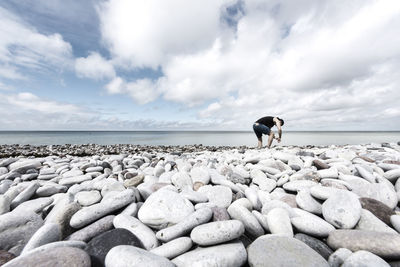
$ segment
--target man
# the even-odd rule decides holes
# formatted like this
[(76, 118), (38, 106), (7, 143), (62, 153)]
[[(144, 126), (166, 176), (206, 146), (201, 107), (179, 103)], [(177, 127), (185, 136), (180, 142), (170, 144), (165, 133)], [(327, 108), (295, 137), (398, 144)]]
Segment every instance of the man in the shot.
[[(262, 148), (262, 134), (268, 135), (269, 136), (268, 140), (268, 144), (267, 147), (270, 148), (273, 140), (274, 138), (277, 139), (278, 143), (281, 141), (282, 131), (281, 126), (285, 125), (284, 124), (284, 120), (278, 117), (267, 116), (259, 119), (253, 124), (253, 129), (256, 135), (258, 140), (258, 144), (257, 148)], [(278, 130), (278, 134), (280, 136), (276, 138), (274, 134), (271, 130), (272, 126), (276, 126)]]

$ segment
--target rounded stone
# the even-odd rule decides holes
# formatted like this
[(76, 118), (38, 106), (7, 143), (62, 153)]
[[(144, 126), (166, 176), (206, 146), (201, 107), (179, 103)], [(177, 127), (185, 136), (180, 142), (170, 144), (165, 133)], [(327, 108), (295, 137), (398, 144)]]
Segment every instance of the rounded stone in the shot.
[(92, 222), (96, 221), (98, 219), (135, 201), (135, 196), (134, 191), (130, 189), (126, 189), (126, 190), (119, 192), (114, 196), (109, 198), (102, 202), (82, 209), (75, 213), (72, 217), (70, 221), (70, 225), (74, 228), (80, 228), (87, 225)]
[(246, 249), (241, 242), (236, 242), (214, 246), (206, 247), (200, 247), (196, 249), (185, 253), (179, 256), (171, 261), (178, 267), (193, 266), (217, 266), (222, 267), (239, 266), (243, 266), (246, 261), (247, 257)]
[(174, 264), (164, 257), (162, 257), (148, 251), (132, 246), (125, 245), (121, 245), (115, 247), (110, 250), (106, 256), (105, 261), (105, 266), (110, 267), (140, 267), (144, 266), (153, 267), (174, 267)]
[[(330, 224), (324, 220), (319, 217), (315, 215), (304, 211), (299, 214), (299, 216), (291, 218), (291, 222), (294, 227), (300, 232), (303, 233), (317, 237), (324, 237), (328, 236), (330, 232), (335, 230), (335, 228)], [(295, 210), (299, 212), (301, 211), (299, 210)]]
[(334, 253), (329, 256), (328, 262), (331, 267), (340, 267), (344, 262), (352, 253), (352, 251), (348, 249), (344, 248), (338, 248)]
[(353, 251), (364, 250), (368, 251), (377, 255), (384, 258), (399, 259), (400, 257), (400, 235), (398, 234), (359, 230), (335, 230), (330, 233), (326, 243), (333, 249), (343, 248), (347, 248)]
[(192, 203), (188, 200), (177, 193), (167, 189), (162, 189), (150, 195), (139, 210), (138, 214), (138, 218), (144, 223), (149, 226), (156, 229), (160, 229), (164, 228), (169, 224), (174, 224), (178, 223), (182, 220), (189, 215), (194, 212), (194, 207)]
[(101, 198), (102, 198), (100, 193), (96, 190), (91, 190), (93, 191), (84, 191), (78, 192), (75, 196), (75, 198), (80, 205), (85, 206), (89, 206), (94, 204), (100, 202)]
[(21, 253), (21, 255), (25, 254), (28, 251), (40, 246), (53, 242), (60, 241), (62, 237), (61, 229), (59, 225), (55, 223), (47, 223), (49, 224), (45, 224), (35, 232), (33, 236), (31, 237)]
[(293, 237), (301, 241), (313, 249), (319, 254), (326, 260), (328, 260), (329, 256), (333, 253), (332, 249), (327, 245), (325, 243), (318, 239), (305, 234), (299, 233)]
[(361, 250), (356, 252), (355, 252), (346, 259), (341, 267), (389, 267), (391, 266), (387, 263), (381, 258), (377, 256), (370, 252)]
[(298, 206), (302, 209), (315, 214), (322, 214), (322, 205), (316, 200), (311, 196), (310, 191), (309, 189), (302, 189), (304, 190), (300, 190), (296, 196), (296, 202)]
[(165, 228), (161, 230), (156, 233), (156, 237), (160, 240), (164, 242), (168, 242), (175, 238), (179, 237), (188, 233), (195, 227), (201, 224), (208, 222), (211, 218), (213, 214), (212, 210), (209, 208), (203, 208), (197, 210), (193, 213), (188, 216), (180, 222), (172, 226)]
[(133, 246), (141, 248), (144, 248), (143, 244), (136, 236), (129, 231), (125, 229), (114, 229), (103, 233), (95, 237), (89, 242), (87, 246), (86, 251), (90, 256), (92, 264), (92, 266), (104, 266), (104, 261), (107, 254), (112, 248), (121, 245), (126, 245)]
[(218, 185), (214, 186), (208, 185), (206, 185), (199, 188), (198, 192), (202, 193), (207, 196), (208, 199), (210, 203), (213, 203), (220, 207), (227, 208), (231, 204), (232, 200), (232, 191), (229, 187)]
[(223, 243), (237, 238), (241, 236), (245, 232), (244, 226), (242, 222), (237, 220), (228, 220), (226, 221), (211, 222), (206, 224), (200, 225), (194, 228), (191, 233), (190, 236), (193, 241), (201, 246), (208, 246)]
[(338, 228), (353, 228), (357, 223), (360, 218), (361, 214), (361, 205), (356, 195), (352, 193), (345, 191), (340, 191), (336, 194), (331, 196), (323, 203), (322, 208), (322, 213), (325, 220), (331, 224)]
[(400, 233), (400, 215), (393, 215), (390, 217), (390, 221), (393, 226), (397, 231), (398, 232)]
[(114, 219), (113, 223), (115, 228), (123, 228), (129, 231), (138, 238), (146, 249), (149, 250), (158, 246), (159, 242), (156, 237), (154, 232), (150, 228), (144, 224), (139, 220), (131, 216), (123, 214), (118, 214)]
[(192, 247), (193, 243), (191, 238), (187, 237), (181, 237), (175, 239), (149, 251), (157, 255), (170, 259), (172, 259), (186, 252)]
[(369, 198), (360, 198), (359, 200), (361, 204), (362, 208), (368, 210), (378, 218), (384, 222), (388, 225), (390, 225), (390, 216), (394, 214), (393, 210), (383, 203), (375, 199)]
[(90, 256), (84, 251), (78, 248), (68, 247), (58, 247), (43, 251), (39, 251), (35, 253), (31, 253), (16, 258), (3, 265), (5, 267), (18, 267), (22, 266), (26, 267), (47, 266), (68, 267), (72, 266), (89, 267), (91, 266)]
[(257, 237), (264, 234), (264, 230), (260, 224), (257, 219), (249, 210), (242, 206), (238, 204), (233, 204), (229, 206), (228, 211), (229, 214), (232, 219), (238, 220), (242, 222), (245, 228), (245, 230), (249, 235), (253, 237)]
[(229, 213), (228, 213), (226, 208), (216, 207), (212, 207), (211, 209), (213, 213), (212, 221), (220, 221), (229, 220), (230, 218)]
[(267, 218), (267, 222), (269, 229), (272, 234), (279, 234), (286, 235), (292, 237), (293, 237), (293, 231), (291, 223), (288, 212), (284, 209), (280, 208), (274, 208), (268, 213)]
[(87, 242), (94, 237), (104, 232), (113, 228), (113, 220), (115, 217), (115, 215), (109, 215), (79, 230), (75, 232), (66, 238), (65, 240), (71, 240), (82, 241)]
[(362, 209), (361, 214), (360, 220), (358, 222), (355, 228), (355, 229), (362, 230), (376, 231), (380, 232), (397, 233), (397, 232), (383, 222), (369, 211), (365, 209)]
[(7, 250), (11, 253), (18, 255), (20, 254), (23, 248), (36, 231), (43, 225), (43, 221), (41, 217), (37, 214), (32, 211), (20, 211), (16, 212), (11, 212), (4, 214), (0, 216), (0, 249)]
[(278, 266), (313, 266), (318, 267), (325, 266), (329, 266), (326, 260), (314, 250), (302, 242), (292, 237), (276, 235), (265, 235), (256, 239), (248, 248), (248, 260), (249, 266), (263, 266), (267, 267), (269, 266), (273, 267)]

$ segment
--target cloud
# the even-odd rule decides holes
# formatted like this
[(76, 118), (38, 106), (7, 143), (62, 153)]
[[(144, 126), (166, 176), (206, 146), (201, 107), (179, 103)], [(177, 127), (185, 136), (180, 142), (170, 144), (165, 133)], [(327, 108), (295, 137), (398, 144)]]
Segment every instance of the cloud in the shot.
[(220, 15), (220, 7), (227, 1), (217, 0), (190, 1), (182, 0), (173, 0), (169, 1), (157, 0), (140, 1), (136, 0), (109, 0), (99, 5), (98, 12), (100, 17), (102, 37), (105, 43), (114, 57), (133, 67), (149, 67), (156, 68), (164, 63), (170, 57), (179, 54), (190, 54), (199, 50), (207, 49), (217, 36), (219, 31)]
[(0, 6), (0, 62), (2, 66), (0, 69), (0, 76), (7, 79), (13, 80), (26, 78), (24, 72), (24, 68), (31, 70), (61, 70), (70, 65), (72, 54), (72, 48), (70, 44), (64, 41), (61, 35), (57, 33), (48, 35), (39, 33), (36, 29), (28, 25), (21, 19)]
[(127, 82), (120, 77), (115, 77), (112, 81), (108, 83), (105, 87), (108, 93), (113, 94), (126, 94), (130, 96), (133, 100), (139, 104), (143, 105), (153, 101), (159, 97), (160, 93), (157, 88), (157, 84), (155, 84), (152, 80), (148, 79), (139, 79), (133, 82)]
[(103, 108), (96, 109), (43, 98), (29, 92), (13, 93), (5, 92), (0, 94), (0, 126), (0, 130), (106, 130), (152, 130), (183, 129), (188, 129), (210, 127), (208, 123), (190, 122), (185, 122), (174, 120), (162, 120), (162, 121), (151, 119), (125, 120), (120, 118), (117, 112)]
[(114, 78), (116, 74), (113, 65), (108, 61), (103, 58), (99, 53), (95, 52), (91, 52), (88, 57), (84, 58), (77, 58), (75, 61), (75, 71), (79, 77), (84, 77), (93, 79), (98, 80), (109, 78), (109, 79)]

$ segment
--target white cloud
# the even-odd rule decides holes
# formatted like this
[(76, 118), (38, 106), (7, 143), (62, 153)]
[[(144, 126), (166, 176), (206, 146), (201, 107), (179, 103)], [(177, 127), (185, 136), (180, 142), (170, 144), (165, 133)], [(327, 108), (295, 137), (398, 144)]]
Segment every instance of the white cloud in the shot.
[(115, 71), (112, 63), (103, 58), (101, 55), (96, 52), (91, 52), (88, 57), (84, 58), (83, 57), (75, 59), (75, 71), (79, 77), (84, 77), (99, 80), (106, 78), (112, 78), (116, 76)]
[(222, 0), (208, 0), (198, 1), (176, 0), (165, 1), (163, 0), (149, 0), (145, 1), (135, 0), (111, 0), (105, 2), (99, 6), (98, 11), (100, 16), (102, 36), (105, 42), (114, 56), (124, 62), (136, 67), (151, 67), (156, 68), (164, 62), (171, 56), (184, 53), (189, 54), (199, 50), (208, 48), (213, 42), (219, 31), (220, 9), (224, 1)]
[(25, 77), (21, 68), (25, 68), (37, 70), (48, 69), (62, 69), (69, 66), (71, 62), (72, 52), (72, 48), (70, 44), (64, 41), (61, 35), (57, 33), (48, 35), (41, 34), (34, 28), (28, 25), (21, 19), (0, 6), (0, 63), (2, 66), (0, 70), (0, 76), (9, 79), (20, 79)]
[(157, 84), (152, 81), (148, 79), (139, 79), (133, 82), (125, 82), (121, 77), (116, 77), (109, 83), (105, 87), (108, 93), (113, 94), (126, 94), (130, 96), (136, 103), (143, 105), (153, 101), (159, 97), (160, 93), (157, 88)]

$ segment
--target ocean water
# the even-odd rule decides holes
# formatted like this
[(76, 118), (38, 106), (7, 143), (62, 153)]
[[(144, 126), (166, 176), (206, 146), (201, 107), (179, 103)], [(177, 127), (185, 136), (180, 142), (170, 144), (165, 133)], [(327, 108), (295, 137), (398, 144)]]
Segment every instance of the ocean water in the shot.
[[(253, 131), (244, 131), (0, 131), (0, 144), (28, 144), (32, 145), (69, 144), (85, 144), (92, 143), (105, 145), (116, 144), (160, 145), (185, 145), (198, 144), (214, 146), (257, 146), (257, 139)], [(400, 139), (400, 131), (394, 132), (367, 132), (307, 131), (283, 131), (282, 140), (279, 144), (274, 140), (273, 145), (330, 145), (361, 144), (391, 142), (397, 143)], [(263, 136), (264, 146), (267, 141), (267, 137)]]

